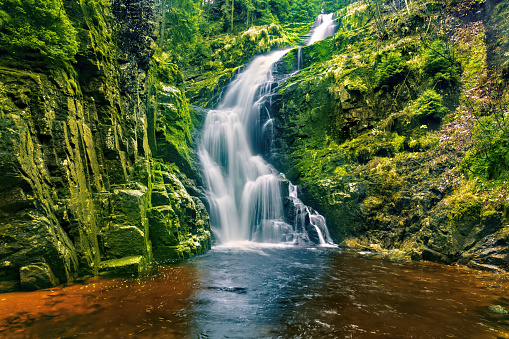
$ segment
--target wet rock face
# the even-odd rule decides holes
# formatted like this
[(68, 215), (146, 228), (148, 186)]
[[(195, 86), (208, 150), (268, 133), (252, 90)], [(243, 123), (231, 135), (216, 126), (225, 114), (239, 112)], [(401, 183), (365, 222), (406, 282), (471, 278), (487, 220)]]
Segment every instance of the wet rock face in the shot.
[(117, 20), (117, 32), (119, 38), (117, 42), (119, 49), (119, 59), (130, 62), (135, 61), (138, 67), (142, 70), (148, 70), (149, 64), (154, 51), (156, 35), (156, 23), (158, 14), (156, 8), (156, 0), (114, 0), (112, 6), (112, 11)]
[(182, 257), (199, 253), (210, 247), (208, 217), (198, 198), (187, 193), (198, 191), (190, 180), (184, 188), (185, 174), (165, 184), (166, 200), (156, 197), (160, 189), (155, 183), (149, 136), (149, 118), (148, 94), (154, 88), (147, 75), (153, 51), (159, 4), (154, 1), (138, 1), (121, 0), (112, 2), (112, 16), (109, 8), (86, 2), (67, 4), (65, 10), (78, 29), (81, 42), (74, 73), (59, 68), (43, 69), (39, 66), (32, 68), (29, 61), (22, 67), (8, 64), (0, 68), (0, 251), (0, 292), (22, 289), (44, 288), (71, 280), (78, 276), (112, 272), (137, 275), (152, 259), (152, 243), (160, 240), (150, 234), (149, 219), (154, 208), (171, 209), (175, 215), (172, 232)]
[(154, 172), (154, 188), (152, 192), (152, 207), (149, 211), (149, 221), (150, 237), (152, 241), (154, 259), (159, 262), (182, 259), (203, 253), (211, 247), (210, 231), (208, 231), (209, 218), (204, 205), (198, 197), (189, 194), (194, 184), (174, 167), (159, 163)]
[(3, 244), (0, 248), (0, 281), (10, 282), (4, 286), (0, 285), (1, 292), (22, 288), (35, 289), (53, 286), (59, 282), (64, 282), (72, 279), (77, 276), (78, 260), (74, 247), (67, 235), (55, 220), (51, 220), (35, 209), (24, 209), (8, 217), (1, 217), (0, 222), (0, 238)]
[[(276, 167), (301, 186), (305, 194), (302, 199), (326, 217), (330, 232), (336, 242), (346, 246), (377, 251), (392, 250), (417, 260), (428, 260), (448, 264), (460, 264), (483, 270), (508, 271), (509, 249), (506, 232), (508, 225), (506, 202), (499, 206), (489, 203), (485, 197), (485, 204), (478, 202), (475, 196), (483, 193), (464, 194), (468, 189), (459, 165), (473, 139), (450, 139), (449, 125), (432, 117), (407, 116), (405, 112), (409, 103), (407, 94), (398, 91), (400, 108), (391, 113), (389, 101), (395, 98), (382, 86), (368, 89), (362, 79), (377, 80), (358, 64), (350, 69), (346, 63), (336, 68), (341, 58), (348, 59), (363, 55), (362, 51), (338, 53), (325, 43), (303, 47), (299, 58), (296, 50), (290, 52), (276, 65), (279, 73), (295, 72), (298, 61), (310, 62), (313, 54), (319, 59), (322, 52), (331, 54), (330, 62), (316, 63), (282, 84), (273, 100), (271, 115), (274, 119), (276, 147), (280, 150), (278, 158), (271, 159)], [(447, 20), (463, 22), (450, 30), (457, 37), (463, 36), (465, 31), (457, 27), (464, 26), (481, 36), (486, 32), (486, 39), (474, 40), (455, 39), (457, 51), (463, 50), (465, 60), (469, 60), (481, 50), (486, 52), (486, 59), (477, 63), (490, 70), (488, 77), (504, 85), (507, 81), (508, 53), (508, 35), (500, 32), (508, 32), (507, 14), (509, 9), (506, 2), (492, 1), (480, 6), (484, 11), (469, 9), (467, 14), (460, 7), (455, 15), (452, 11)], [(433, 136), (427, 129), (436, 131), (437, 145), (423, 143), (419, 149), (411, 146), (415, 135)], [(452, 130), (468, 135), (472, 122), (461, 117)], [(340, 50), (349, 43), (337, 34), (334, 40), (336, 50)], [(481, 73), (467, 68), (467, 63), (462, 61), (463, 80), (468, 74)], [(481, 12), (485, 22), (477, 21)], [(404, 148), (396, 142), (407, 142)], [(291, 211), (292, 206), (284, 205)]]
[(50, 267), (45, 263), (37, 263), (35, 264), (31, 264), (20, 268), (20, 281), (22, 289), (27, 291), (40, 289), (44, 288), (48, 288), (54, 286), (58, 284), (58, 280), (53, 274)]

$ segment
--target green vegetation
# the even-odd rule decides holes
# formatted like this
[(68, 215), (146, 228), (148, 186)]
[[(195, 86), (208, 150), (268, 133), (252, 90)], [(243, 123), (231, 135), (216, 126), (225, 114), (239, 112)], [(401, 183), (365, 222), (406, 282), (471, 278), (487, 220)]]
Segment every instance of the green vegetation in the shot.
[[(245, 63), (259, 54), (300, 44), (318, 13), (334, 11), (340, 29), (333, 37), (302, 48), (302, 69), (280, 85), (272, 107), (281, 155), (275, 165), (304, 188), (306, 201), (325, 215), (335, 240), (371, 248), (398, 248), (414, 258), (453, 262), (472, 249), (482, 248), (486, 237), (506, 228), (509, 218), (509, 33), (509, 5), (502, 1), (489, 7), (482, 1), (445, 1), (435, 0), (396, 2), (369, 1), (201, 0), (162, 1), (158, 19), (144, 27), (116, 27), (113, 13), (124, 13), (128, 19), (136, 19), (123, 3), (103, 0), (0, 0), (0, 53), (5, 56), (0, 71), (0, 122), (5, 125), (3, 158), (11, 168), (23, 168), (23, 174), (7, 172), (18, 181), (26, 174), (37, 202), (69, 243), (80, 250), (77, 266), (91, 274), (128, 265), (138, 272), (151, 260), (182, 259), (210, 248), (207, 214), (194, 183), (193, 129), (200, 126), (200, 113), (189, 106), (212, 107), (223, 88)], [(287, 53), (277, 71), (296, 72), (297, 49)], [(122, 41), (122, 32), (130, 32), (146, 44)], [(118, 212), (111, 218), (88, 210), (101, 211), (106, 205)], [(28, 206), (27, 197), (12, 206)], [(124, 235), (136, 242), (135, 246), (121, 240)]]
[(441, 40), (435, 40), (425, 52), (423, 56), (424, 61), (422, 69), (423, 72), (429, 79), (431, 87), (445, 88), (454, 86), (458, 84), (460, 80), (458, 75), (458, 71), (454, 61), (453, 55), (451, 55), (451, 48), (446, 48), (444, 44)]
[(378, 65), (375, 77), (375, 81), (376, 87), (384, 88), (392, 88), (403, 81), (408, 72), (408, 68), (400, 53), (398, 52), (389, 51), (387, 54), (382, 55), (380, 64)]
[(509, 126), (508, 122), (509, 116), (506, 110), (502, 112), (498, 112), (489, 116), (480, 118), (479, 122), (473, 132), (473, 138), (475, 142), (475, 147), (467, 152), (466, 157), (462, 160), (462, 165), (466, 173), (471, 176), (480, 178), (486, 181), (496, 180), (504, 183), (509, 180)]
[(420, 118), (429, 117), (440, 118), (444, 117), (449, 110), (443, 106), (443, 99), (441, 95), (436, 92), (432, 89), (427, 89), (419, 96), (412, 107), (416, 115)]
[(67, 15), (62, 0), (0, 0), (0, 51), (7, 53), (12, 57), (21, 58), (29, 57), (35, 59), (44, 58), (57, 63), (73, 61), (78, 48), (77, 32)]
[[(498, 57), (508, 52), (501, 50), (502, 36), (490, 43), (489, 38), (500, 34), (470, 17), (482, 4), (475, 3), (443, 3), (450, 10), (443, 12), (442, 4), (432, 1), (421, 3), (411, 2), (398, 8), (374, 1), (355, 3), (337, 12), (341, 23), (340, 29), (332, 39), (303, 49), (305, 68), (280, 88), (277, 106), (282, 142), (280, 165), (290, 179), (302, 185), (308, 193), (306, 199), (326, 216), (335, 238), (367, 247), (400, 248), (415, 258), (452, 262), (468, 246), (507, 223), (509, 166), (508, 101), (507, 81), (502, 70), (506, 59)], [(490, 18), (501, 31), (508, 30), (501, 20)], [(493, 15), (508, 12), (505, 6), (497, 6)], [(460, 25), (461, 17), (471, 18)], [(284, 61), (291, 64), (291, 54)]]

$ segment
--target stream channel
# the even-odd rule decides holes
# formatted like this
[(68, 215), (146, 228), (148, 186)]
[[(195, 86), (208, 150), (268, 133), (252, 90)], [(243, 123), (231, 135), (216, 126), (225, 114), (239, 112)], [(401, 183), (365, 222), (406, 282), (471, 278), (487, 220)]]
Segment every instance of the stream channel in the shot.
[(375, 254), (328, 247), (304, 247), (243, 243), (237, 246), (216, 246), (206, 254), (178, 264), (157, 267), (148, 275), (138, 278), (92, 278), (77, 284), (32, 292), (14, 292), (0, 295), (0, 338), (6, 338), (509, 338), (509, 314), (503, 312), (509, 308), (509, 277), (426, 262), (396, 262), (380, 258)]

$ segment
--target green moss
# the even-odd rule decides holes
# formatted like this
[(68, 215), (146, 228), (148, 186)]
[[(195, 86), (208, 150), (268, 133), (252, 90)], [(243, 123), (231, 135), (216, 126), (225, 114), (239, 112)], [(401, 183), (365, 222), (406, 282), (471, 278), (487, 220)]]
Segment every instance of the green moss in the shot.
[(0, 35), (0, 50), (16, 58), (43, 58), (58, 64), (65, 63), (72, 61), (78, 49), (78, 41), (75, 27), (68, 17), (61, 0), (48, 0), (44, 2), (29, 0), (25, 1), (5, 0), (0, 3), (1, 30)]
[(205, 42), (207, 45), (207, 55), (201, 55), (199, 60), (195, 60), (186, 71), (188, 79), (185, 83), (186, 94), (191, 103), (204, 107), (210, 107), (218, 97), (220, 90), (242, 65), (254, 56), (258, 54), (265, 53), (273, 49), (291, 46), (298, 34), (300, 28), (290, 27), (284, 28), (278, 25), (271, 24), (264, 26), (254, 26), (236, 36), (228, 35), (224, 35)]
[(339, 25), (341, 30), (355, 30), (360, 29), (367, 23), (370, 18), (367, 12), (368, 6), (366, 3), (360, 2), (355, 2), (344, 8), (340, 10), (335, 13), (335, 17), (339, 18)]
[(363, 203), (363, 207), (368, 211), (369, 214), (369, 211), (375, 211), (379, 209), (383, 205), (384, 201), (379, 197), (373, 196), (369, 196), (371, 197), (366, 198)]
[(463, 159), (461, 164), (462, 168), (466, 174), (473, 178), (479, 178), (483, 180), (490, 181), (495, 180), (500, 182), (509, 180), (509, 126), (505, 119), (495, 112), (491, 116), (481, 118), (479, 123), (474, 130), (473, 137), (475, 143), (475, 147), (469, 150)]
[(442, 41), (438, 40), (427, 46), (423, 56), (422, 72), (430, 78), (431, 86), (438, 88), (446, 88), (456, 86), (460, 80), (457, 67), (454, 62), (451, 48), (446, 47)]
[(176, 163), (188, 176), (194, 176), (193, 167), (191, 163), (191, 152), (192, 138), (191, 133), (192, 123), (187, 100), (184, 95), (178, 88), (169, 86), (162, 86), (158, 93), (157, 116), (155, 129), (155, 133), (157, 148), (155, 156), (159, 157), (169, 163)]
[(393, 139), (391, 142), (395, 152), (397, 153), (402, 151), (404, 147), (405, 141), (406, 140), (405, 136), (400, 136), (396, 133), (394, 133), (393, 138)]
[(449, 221), (458, 221), (467, 216), (480, 216), (482, 208), (482, 202), (479, 196), (475, 195), (471, 190), (470, 187), (464, 187), (448, 197), (447, 199), (450, 203), (450, 207), (449, 211), (447, 215)]
[(376, 87), (380, 87), (387, 86), (391, 88), (401, 82), (406, 76), (408, 72), (408, 67), (406, 63), (403, 59), (401, 53), (394, 51), (390, 51), (381, 56), (380, 64), (378, 65), (375, 77), (375, 81)]
[(138, 276), (142, 271), (146, 269), (147, 263), (145, 257), (141, 256), (132, 256), (119, 259), (114, 259), (100, 262), (99, 270), (101, 275), (129, 275)]
[(211, 107), (215, 102), (219, 96), (222, 87), (226, 85), (229, 80), (233, 77), (241, 66), (237, 67), (223, 69), (223, 70), (206, 73), (199, 76), (195, 79), (186, 82), (186, 95), (190, 102), (201, 107)]
[(332, 58), (334, 46), (335, 46), (334, 40), (330, 39), (326, 39), (324, 40), (315, 42), (312, 45), (306, 46), (302, 48), (303, 58), (303, 67), (305, 68), (310, 66), (315, 63), (318, 63), (330, 60)]
[(81, 34), (88, 35), (91, 46), (96, 56), (100, 60), (104, 60), (113, 61), (117, 53), (117, 49), (114, 43), (110, 32), (111, 32), (110, 24), (113, 18), (113, 17), (109, 8), (109, 2), (104, 0), (81, 0), (79, 3), (83, 15), (81, 19), (84, 19), (87, 29), (81, 31)]

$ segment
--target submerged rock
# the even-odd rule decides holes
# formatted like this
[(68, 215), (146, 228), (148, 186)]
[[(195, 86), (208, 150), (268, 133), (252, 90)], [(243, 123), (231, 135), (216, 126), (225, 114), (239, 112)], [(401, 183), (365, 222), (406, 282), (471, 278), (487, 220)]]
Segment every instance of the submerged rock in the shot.
[(500, 305), (491, 305), (487, 307), (491, 312), (499, 314), (509, 314), (509, 311), (507, 309)]

